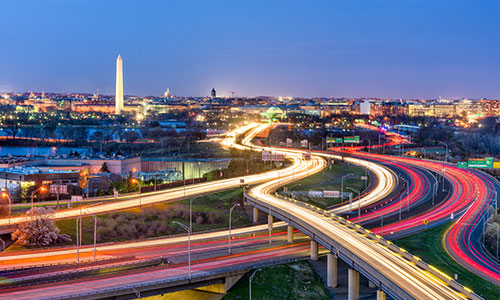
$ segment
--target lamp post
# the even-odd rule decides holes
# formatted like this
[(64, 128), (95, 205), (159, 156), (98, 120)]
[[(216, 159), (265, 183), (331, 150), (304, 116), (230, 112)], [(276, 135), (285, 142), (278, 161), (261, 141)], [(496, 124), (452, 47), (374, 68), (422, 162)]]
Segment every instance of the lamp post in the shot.
[(381, 212), (376, 211), (375, 207), (373, 210), (373, 212), (374, 212), (379, 215), (380, 215), (381, 219), (381, 229), (383, 229), (383, 214), (379, 213)]
[(96, 237), (97, 217), (94, 213), (93, 217), (94, 219), (94, 249), (93, 249), (94, 263), (96, 260)]
[(252, 298), (252, 291), (251, 284), (253, 279), (255, 275), (258, 271), (261, 271), (261, 269), (258, 269), (254, 271), (249, 278), (249, 300), (253, 299)]
[(446, 143), (439, 141), (439, 144), (442, 144), (446, 147), (445, 150), (446, 148), (445, 153), (445, 162), (447, 162), (448, 154), (448, 147), (447, 143)]
[(494, 194), (494, 198), (491, 198), (488, 200), (491, 206), (491, 202), (495, 201), (495, 211), (498, 211), (498, 200), (497, 195), (498, 197), (496, 189), (493, 189), (493, 190), (487, 187), (486, 188), (489, 192), (493, 192)]
[(357, 193), (358, 197), (358, 222), (360, 222), (360, 201), (361, 203), (360, 198), (360, 191), (350, 187), (347, 187), (347, 189), (352, 190), (352, 191)]
[(410, 182), (408, 181), (406, 185), (406, 189), (407, 205), (407, 212), (409, 212), (409, 208), (410, 192), (409, 193)]
[(240, 204), (235, 204), (230, 208), (229, 213), (229, 230), (228, 247), (228, 253), (231, 254), (231, 237), (232, 239), (231, 232), (231, 223), (232, 217), (231, 219), (233, 209), (237, 206), (240, 206)]
[(37, 189), (33, 191), (32, 190), (31, 197), (31, 207), (32, 211), (34, 207), (34, 194), (35, 194), (40, 191), (41, 192), (46, 192), (47, 190), (47, 188), (46, 187), (42, 185), (43, 186), (41, 186)]
[(187, 231), (188, 235), (188, 262), (189, 278), (191, 281), (191, 242), (190, 237), (191, 231), (189, 227), (177, 221), (173, 221), (173, 223), (177, 224)]
[[(76, 230), (76, 241), (77, 259), (77, 263), (81, 262), (80, 261), (79, 250), (79, 223), (80, 219), (78, 216), (75, 218)], [(81, 215), (81, 210), (80, 212), (80, 217)]]
[(9, 195), (7, 190), (2, 190), (2, 194), (1, 192), (2, 198), (7, 198), (9, 203), (8, 206), (8, 211), (9, 209), (8, 216), (9, 220), (8, 223), (10, 226), (11, 213), (11, 209), (12, 201)]
[(344, 179), (348, 177), (349, 176), (353, 176), (354, 174), (352, 173), (348, 173), (350, 174), (347, 174), (341, 177), (341, 198), (343, 201), (344, 196), (343, 198), (344, 194)]
[(137, 184), (138, 186), (139, 202), (139, 206), (143, 205), (142, 204), (141, 189), (141, 185), (138, 179), (134, 178), (131, 178), (131, 183), (133, 184)]
[(191, 233), (192, 231), (192, 202), (199, 197), (193, 197), (195, 198), (190, 198), (189, 203), (190, 204), (189, 207), (189, 215), (190, 217), (189, 222), (189, 226)]
[(399, 220), (403, 219), (402, 218), (402, 197), (403, 193), (401, 193), (399, 197)]

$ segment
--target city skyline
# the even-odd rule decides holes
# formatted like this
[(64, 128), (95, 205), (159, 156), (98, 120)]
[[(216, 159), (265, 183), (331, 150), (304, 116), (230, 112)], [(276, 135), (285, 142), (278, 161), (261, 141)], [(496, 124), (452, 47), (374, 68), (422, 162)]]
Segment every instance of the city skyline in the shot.
[[(408, 1), (384, 1), (347, 3), (342, 1), (305, 4), (299, 2), (251, 3), (232, 3), (228, 1), (175, 3), (154, 3), (136, 4), (126, 1), (119, 8), (111, 3), (83, 2), (66, 3), (52, 1), (42, 4), (33, 2), (20, 10), (17, 3), (6, 4), (1, 24), (6, 29), (5, 45), (27, 45), (27, 47), (1, 47), (0, 61), (4, 71), (0, 76), (0, 92), (44, 91), (49, 92), (86, 92), (112, 95), (114, 90), (113, 59), (120, 53), (127, 57), (127, 75), (124, 82), (128, 95), (160, 95), (169, 87), (175, 95), (192, 96), (208, 96), (213, 86), (221, 96), (228, 96), (234, 91), (237, 96), (348, 97), (411, 98), (500, 98), (497, 52), (500, 46), (494, 30), (499, 27), (498, 3), (492, 1), (470, 4), (453, 1), (425, 1), (415, 4)], [(23, 11), (23, 18), (19, 18), (17, 11)]]

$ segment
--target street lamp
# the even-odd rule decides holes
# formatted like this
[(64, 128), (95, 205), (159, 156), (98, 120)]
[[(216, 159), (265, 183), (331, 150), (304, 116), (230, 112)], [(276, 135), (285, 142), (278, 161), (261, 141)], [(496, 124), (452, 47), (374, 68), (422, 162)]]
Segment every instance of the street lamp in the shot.
[(233, 209), (237, 206), (240, 206), (240, 204), (235, 204), (230, 208), (229, 213), (229, 236), (228, 243), (229, 247), (228, 249), (228, 253), (231, 254), (231, 218)]
[(376, 208), (373, 208), (373, 212), (374, 212), (379, 215), (380, 215), (381, 219), (381, 229), (383, 229), (383, 214), (379, 213), (381, 212), (376, 211)]
[(189, 226), (191, 233), (192, 231), (192, 202), (199, 197), (193, 197), (195, 198), (190, 198), (189, 203), (190, 204), (189, 207), (189, 217), (190, 215), (189, 222)]
[(93, 249), (94, 263), (96, 260), (96, 237), (97, 217), (94, 213), (93, 217), (94, 219), (94, 249)]
[(491, 198), (487, 201), (490, 203), (491, 206), (491, 201), (492, 203), (494, 199), (495, 201), (495, 211), (498, 211), (498, 197), (496, 189), (493, 189), (493, 190), (487, 187), (486, 188), (489, 192), (493, 192), (494, 194), (494, 198)]
[(79, 240), (82, 241), (79, 238), (79, 228), (81, 228), (81, 218), (82, 210), (80, 206), (80, 216), (78, 216), (75, 218), (76, 230), (76, 241), (77, 259), (77, 263), (81, 262), (80, 261), (80, 249)]
[(355, 174), (351, 173), (348, 173), (350, 174), (347, 174), (341, 177), (341, 198), (343, 201), (344, 195), (344, 187), (343, 189), (344, 184), (342, 183), (344, 183), (344, 179), (348, 177), (348, 176), (352, 176)]
[(261, 271), (260, 267), (259, 269), (255, 270), (251, 275), (249, 278), (249, 300), (253, 299), (252, 298), (252, 291), (251, 284), (253, 279), (255, 275), (258, 271)]
[(139, 202), (139, 206), (143, 205), (142, 204), (141, 201), (142, 203), (141, 194), (141, 186), (139, 180), (138, 180), (135, 178), (131, 178), (131, 183), (133, 184), (137, 184), (138, 186)]
[(31, 208), (33, 211), (34, 203), (34, 194), (40, 191), (42, 193), (47, 191), (47, 188), (46, 187), (42, 185), (43, 186), (41, 186), (37, 189), (33, 191), (32, 190), (31, 197)]
[[(85, 210), (85, 208), (80, 208), (79, 227), (77, 221), (77, 259), (79, 263), (79, 248), (81, 247), (82, 231), (82, 214), (84, 214), (83, 210)], [(96, 214), (91, 215), (94, 219), (94, 230), (93, 239), (94, 237), (93, 244), (93, 253), (94, 261), (96, 261), (96, 236), (97, 222), (97, 218)], [(78, 240), (78, 231), (80, 235), (79, 238), (79, 243)], [(85, 214), (88, 213), (88, 209), (85, 213)]]
[(189, 274), (189, 278), (191, 281), (191, 242), (190, 237), (191, 231), (189, 227), (177, 221), (173, 221), (173, 223), (177, 224), (187, 231), (188, 235), (188, 258)]
[(441, 144), (445, 145), (446, 149), (445, 152), (446, 150), (445, 155), (445, 162), (447, 162), (448, 154), (448, 147), (447, 143), (445, 143), (441, 141), (439, 141), (439, 144)]
[(8, 205), (9, 213), (8, 211), (9, 220), (9, 224), (10, 226), (11, 213), (11, 209), (12, 201), (7, 191), (8, 190), (2, 190), (1, 194), (2, 198), (7, 198), (9, 203)]
[(352, 190), (352, 191), (357, 193), (358, 195), (358, 222), (360, 222), (360, 201), (361, 203), (360, 198), (360, 191), (352, 188), (351, 187), (347, 187), (347, 189)]

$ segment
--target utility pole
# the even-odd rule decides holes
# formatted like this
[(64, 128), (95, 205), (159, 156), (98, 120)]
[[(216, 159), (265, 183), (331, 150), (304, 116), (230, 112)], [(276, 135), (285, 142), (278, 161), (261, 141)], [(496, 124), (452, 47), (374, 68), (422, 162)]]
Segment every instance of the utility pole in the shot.
[(173, 221), (173, 223), (177, 224), (187, 231), (188, 235), (188, 261), (189, 279), (191, 280), (191, 243), (191, 239), (190, 237), (191, 233), (191, 229), (185, 225), (177, 221)]
[(94, 249), (93, 249), (94, 263), (96, 260), (96, 237), (97, 221), (97, 217), (94, 213), (93, 218), (94, 216)]
[(255, 275), (258, 271), (261, 271), (261, 269), (256, 269), (258, 270), (255, 270), (249, 278), (249, 300), (252, 300), (252, 291), (251, 284), (253, 279)]
[(229, 231), (228, 248), (228, 253), (231, 254), (231, 238), (232, 240), (231, 231), (231, 219), (233, 209), (237, 206), (240, 206), (240, 204), (235, 204), (230, 208), (229, 213)]
[(75, 219), (76, 228), (75, 232), (76, 230), (76, 240), (77, 256), (77, 262), (78, 264), (80, 260), (79, 257), (79, 229), (78, 231), (79, 227), (79, 219), (77, 216)]
[(352, 173), (350, 173), (341, 177), (341, 200), (343, 200), (344, 184), (344, 179), (348, 177), (349, 176), (355, 175)]

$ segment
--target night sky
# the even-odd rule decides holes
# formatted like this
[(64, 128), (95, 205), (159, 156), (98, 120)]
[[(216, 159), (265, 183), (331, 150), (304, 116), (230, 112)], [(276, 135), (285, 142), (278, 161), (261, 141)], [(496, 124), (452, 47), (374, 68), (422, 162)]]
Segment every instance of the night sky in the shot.
[(419, 0), (276, 1), (272, 0), (128, 1), (78, 1), (72, 0), (50, 1), (22, 1), (0, 0), (0, 91), (81, 92), (114, 94), (115, 61), (120, 53), (124, 63), (124, 88), (127, 95), (161, 95), (168, 86), (173, 94), (184, 96), (206, 96), (214, 86), (220, 95), (228, 95), (230, 90), (241, 96), (291, 96), (425, 98), (447, 97), (500, 98), (500, 1)]

